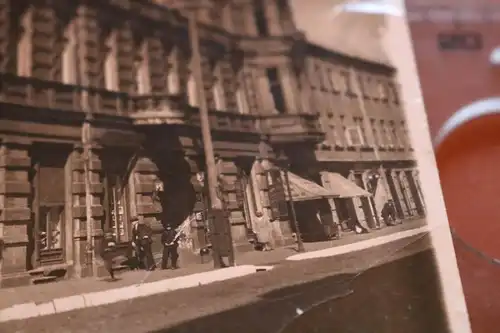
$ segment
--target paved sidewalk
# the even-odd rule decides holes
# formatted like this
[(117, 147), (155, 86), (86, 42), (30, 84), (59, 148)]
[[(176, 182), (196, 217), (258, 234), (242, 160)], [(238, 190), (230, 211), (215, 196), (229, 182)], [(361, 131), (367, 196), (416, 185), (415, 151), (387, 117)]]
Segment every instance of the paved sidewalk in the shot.
[[(119, 280), (114, 282), (109, 282), (104, 279), (89, 278), (76, 280), (67, 280), (49, 284), (27, 286), (0, 290), (0, 310), (19, 304), (31, 302), (37, 304), (45, 303), (60, 298), (67, 298), (71, 296), (105, 291), (143, 284), (154, 282), (170, 280), (176, 278), (192, 276), (202, 276), (204, 272), (215, 272), (211, 263), (195, 264), (173, 271), (165, 271), (159, 270), (152, 272), (137, 271), (121, 273)], [(339, 240), (311, 243), (305, 243), (305, 247), (308, 252), (317, 251), (364, 241), (408, 230), (419, 228), (426, 225), (425, 219), (407, 221), (400, 225), (393, 227), (389, 227), (366, 234), (361, 235), (349, 234)], [(255, 271), (255, 266), (264, 266), (275, 265), (285, 261), (287, 257), (296, 254), (295, 246), (288, 246), (271, 251), (263, 252), (251, 252), (240, 254), (237, 258), (237, 265), (248, 266), (245, 271)], [(358, 248), (364, 247), (360, 242)]]

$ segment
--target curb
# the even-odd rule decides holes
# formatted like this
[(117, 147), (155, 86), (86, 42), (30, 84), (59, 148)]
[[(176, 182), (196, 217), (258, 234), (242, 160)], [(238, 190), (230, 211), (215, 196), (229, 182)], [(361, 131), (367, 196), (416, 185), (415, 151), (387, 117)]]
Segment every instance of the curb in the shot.
[(399, 232), (362, 241), (355, 242), (350, 244), (338, 246), (321, 250), (293, 255), (286, 258), (286, 260), (293, 261), (297, 261), (320, 258), (335, 256), (358, 251), (373, 247), (382, 245), (399, 240), (407, 238), (430, 231), (428, 226), (418, 228)]
[(119, 302), (177, 290), (190, 288), (240, 277), (256, 273), (257, 271), (269, 270), (273, 268), (272, 266), (264, 266), (242, 265), (243, 266), (229, 267), (224, 269), (161, 280), (147, 283), (132, 285), (124, 287), (54, 299), (48, 302), (40, 303), (31, 302), (22, 304), (18, 304), (0, 310), (0, 323), (15, 320), (19, 320), (43, 316), (63, 313), (75, 310), (105, 305)]

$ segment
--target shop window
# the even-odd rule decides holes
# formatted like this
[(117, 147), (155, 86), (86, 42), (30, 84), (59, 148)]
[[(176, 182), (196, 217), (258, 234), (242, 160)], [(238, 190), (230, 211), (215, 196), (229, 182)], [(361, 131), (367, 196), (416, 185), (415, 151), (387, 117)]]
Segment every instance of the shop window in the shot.
[(116, 173), (110, 172), (105, 175), (104, 184), (104, 201), (105, 219), (103, 229), (106, 232), (112, 232), (115, 238), (118, 243), (128, 241), (126, 230), (128, 223), (127, 199), (126, 184), (126, 179)]

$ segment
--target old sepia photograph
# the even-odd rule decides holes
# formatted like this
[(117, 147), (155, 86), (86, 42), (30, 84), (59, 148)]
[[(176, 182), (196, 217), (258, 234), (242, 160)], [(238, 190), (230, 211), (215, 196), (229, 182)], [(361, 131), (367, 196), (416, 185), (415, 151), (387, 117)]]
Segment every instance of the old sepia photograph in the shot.
[[(404, 97), (406, 87), (382, 40), (389, 15), (405, 21), (401, 4), (362, 1), (345, 3), (335, 0), (0, 0), (0, 331), (9, 332), (234, 333), (362, 332), (451, 333), (448, 302), (443, 299), (443, 270), (435, 257), (444, 251), (455, 268), (453, 246), (436, 248), (430, 233), (430, 207), (438, 201), (424, 192), (440, 191), (435, 163), (427, 165), (435, 175), (426, 191), (415, 141), (430, 141), (427, 127), (413, 124)], [(401, 43), (407, 61), (414, 67), (411, 46)], [(434, 209), (442, 212), (439, 224), (448, 227), (443, 206)], [(455, 271), (444, 274), (461, 284)]]

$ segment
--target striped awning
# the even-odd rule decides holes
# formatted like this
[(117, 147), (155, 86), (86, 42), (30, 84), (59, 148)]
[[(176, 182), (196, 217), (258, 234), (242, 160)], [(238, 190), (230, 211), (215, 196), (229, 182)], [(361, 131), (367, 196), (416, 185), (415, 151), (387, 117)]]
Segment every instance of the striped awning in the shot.
[(364, 197), (371, 196), (369, 192), (358, 186), (338, 173), (328, 172), (324, 172), (322, 176), (326, 188), (328, 188), (330, 192), (335, 193), (337, 197), (342, 198)]
[[(337, 194), (309, 180), (303, 178), (291, 172), (288, 172), (288, 176), (290, 183), (290, 187), (293, 201), (300, 201), (315, 200), (325, 198), (329, 198), (338, 197)], [(287, 201), (290, 200), (287, 189), (286, 184), (286, 180), (282, 171), (283, 183), (285, 188), (285, 192)]]

